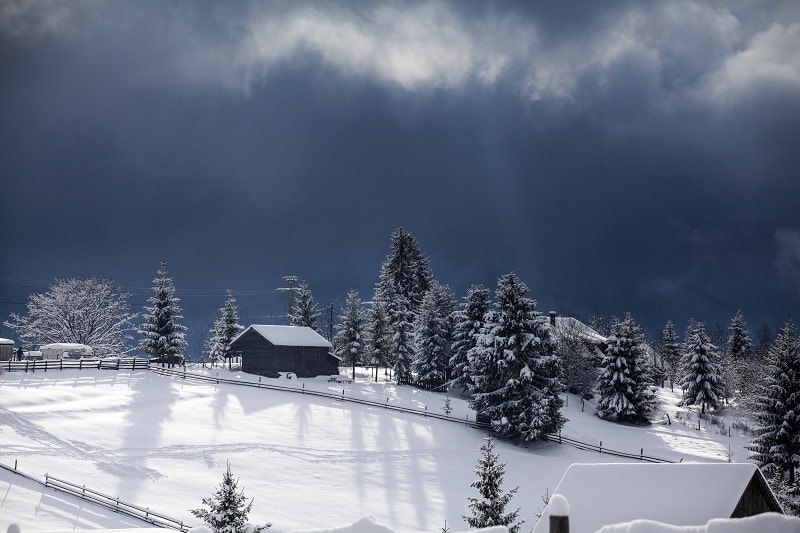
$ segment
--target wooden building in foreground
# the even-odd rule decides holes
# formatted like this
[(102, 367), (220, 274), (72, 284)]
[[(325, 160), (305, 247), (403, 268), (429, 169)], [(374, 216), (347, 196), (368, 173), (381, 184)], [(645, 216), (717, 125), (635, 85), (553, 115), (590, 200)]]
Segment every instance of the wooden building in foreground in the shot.
[[(700, 526), (714, 519), (742, 518), (769, 512), (782, 513), (782, 509), (757, 466), (751, 463), (685, 463), (673, 464), (622, 463), (618, 464), (573, 464), (568, 467), (553, 494), (561, 494), (569, 503), (569, 530), (579, 532), (593, 532), (606, 525), (625, 523), (643, 519), (679, 526)], [(533, 533), (547, 533), (549, 524), (549, 509), (546, 507)]]
[(310, 327), (267, 325), (250, 325), (231, 342), (231, 351), (235, 354), (241, 354), (242, 371), (254, 374), (275, 377), (281, 373), (293, 372), (299, 377), (313, 377), (323, 375), (338, 375), (339, 358), (331, 353), (332, 344)]

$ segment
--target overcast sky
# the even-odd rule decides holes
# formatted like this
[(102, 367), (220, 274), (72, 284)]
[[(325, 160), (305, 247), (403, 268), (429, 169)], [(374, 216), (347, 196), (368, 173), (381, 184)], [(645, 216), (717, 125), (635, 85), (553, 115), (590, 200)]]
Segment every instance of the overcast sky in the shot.
[(541, 311), (618, 314), (630, 311), (651, 330), (660, 330), (668, 317), (681, 329), (689, 317), (726, 325), (738, 307), (752, 327), (800, 317), (800, 2), (519, 2), (57, 2), (8, 0), (0, 3), (0, 238), (4, 250), (0, 286), (5, 315), (54, 278), (101, 274), (130, 289), (150, 287), (159, 261), (166, 260), (184, 305), (212, 320), (227, 287), (239, 293), (249, 321), (265, 321), (285, 299), (282, 294), (247, 295), (247, 291), (274, 291), (288, 273), (305, 278), (319, 299), (340, 302), (351, 287), (369, 299), (393, 229), (403, 225), (417, 237), (437, 277), (462, 296), (472, 281), (494, 287), (498, 275), (514, 270), (529, 285)]

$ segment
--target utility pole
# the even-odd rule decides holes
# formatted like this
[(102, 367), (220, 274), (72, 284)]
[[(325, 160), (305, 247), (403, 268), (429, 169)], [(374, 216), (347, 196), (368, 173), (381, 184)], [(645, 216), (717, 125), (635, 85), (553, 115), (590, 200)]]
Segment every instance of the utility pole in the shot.
[(333, 302), (329, 302), (328, 305), (329, 314), (328, 333), (328, 338), (331, 343), (333, 342), (334, 316), (334, 306)]
[(289, 275), (282, 278), (286, 283), (287, 287), (278, 288), (277, 291), (283, 291), (287, 292), (288, 296), (288, 301), (287, 324), (291, 326), (291, 318), (294, 305), (294, 292), (296, 289), (295, 284), (301, 279), (296, 276)]

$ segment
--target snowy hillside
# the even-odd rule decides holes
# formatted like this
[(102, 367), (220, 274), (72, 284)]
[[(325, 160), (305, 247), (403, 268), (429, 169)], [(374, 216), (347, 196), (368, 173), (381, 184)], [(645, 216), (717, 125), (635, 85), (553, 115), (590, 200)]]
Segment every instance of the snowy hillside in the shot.
[[(466, 529), (463, 520), (475, 465), (484, 433), (461, 424), (326, 398), (224, 384), (206, 384), (139, 371), (133, 372), (99, 370), (0, 375), (0, 461), (42, 479), (45, 472), (186, 521), (191, 526), (200, 523), (188, 512), (214, 491), (229, 460), (247, 496), (255, 498), (251, 521), (273, 523), (272, 532), (348, 525), (368, 514), (380, 523), (401, 531), (439, 530), (446, 522), (451, 529)], [(729, 445), (735, 461), (746, 460), (747, 435), (721, 435), (716, 426), (696, 428), (696, 419), (684, 425), (669, 408), (672, 426), (629, 427), (605, 422), (593, 417), (594, 407), (571, 395), (564, 413), (569, 419), (562, 435), (610, 448), (677, 461), (726, 461)], [(542, 495), (555, 487), (567, 466), (575, 462), (621, 462), (625, 459), (548, 442), (527, 448), (499, 441), (496, 448), (507, 467), (505, 487), (521, 486), (513, 504), (522, 507), (521, 515), (532, 528)], [(1, 476), (0, 491), (17, 496), (0, 500), (3, 520), (19, 522), (23, 530), (130, 527), (131, 519), (111, 513), (101, 518), (72, 510), (44, 496), (37, 487), (16, 488), (17, 481)], [(320, 379), (269, 380), (293, 387), (324, 390), (431, 411), (441, 412), (444, 395), (383, 383), (337, 384)], [(453, 398), (454, 416), (474, 418), (463, 400)], [(217, 369), (221, 377), (251, 380), (258, 378)]]

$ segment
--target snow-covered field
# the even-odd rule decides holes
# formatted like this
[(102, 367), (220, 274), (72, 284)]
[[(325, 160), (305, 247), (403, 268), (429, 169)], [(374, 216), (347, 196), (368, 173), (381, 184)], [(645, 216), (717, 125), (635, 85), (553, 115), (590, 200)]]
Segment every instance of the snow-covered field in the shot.
[[(30, 374), (8, 372), (0, 376), (0, 461), (41, 479), (47, 473), (196, 525), (201, 523), (188, 512), (217, 488), (228, 461), (247, 496), (255, 498), (251, 522), (272, 522), (272, 531), (289, 531), (349, 524), (366, 515), (398, 531), (437, 531), (446, 524), (453, 530), (466, 529), (467, 498), (477, 494), (470, 486), (484, 433), (466, 425), (308, 395), (223, 384), (208, 384), (156, 375), (147, 371), (78, 370)], [(596, 419), (593, 406), (569, 395), (563, 435), (609, 448), (677, 461), (726, 461), (730, 451), (734, 461), (746, 461), (749, 435), (720, 433), (718, 426), (696, 428), (696, 418), (685, 424), (675, 416), (676, 407), (665, 406), (674, 424), (645, 427), (622, 426)], [(0, 469), (0, 528), (16, 521), (23, 531), (136, 527), (137, 520), (75, 503)], [(621, 462), (627, 460), (552, 443), (523, 447), (499, 441), (496, 448), (507, 467), (505, 489), (520, 485), (512, 504), (522, 508), (521, 516), (532, 528), (545, 491), (554, 489), (567, 466), (575, 462)], [(272, 383), (330, 391), (432, 411), (441, 412), (445, 395), (382, 382), (374, 384), (360, 374), (354, 384), (334, 384), (324, 378), (268, 380)], [(199, 371), (229, 379), (258, 380), (234, 371), (205, 369)], [(453, 416), (474, 418), (464, 400), (452, 398)], [(677, 397), (662, 390), (662, 400), (673, 405)]]

